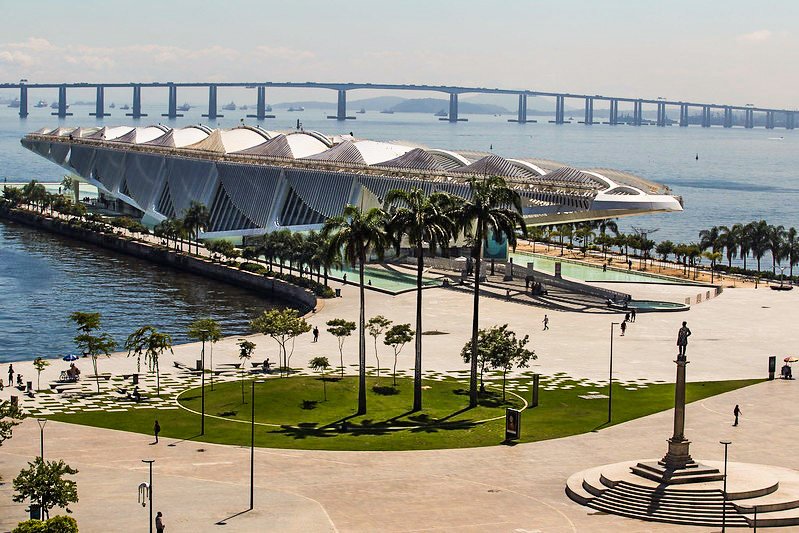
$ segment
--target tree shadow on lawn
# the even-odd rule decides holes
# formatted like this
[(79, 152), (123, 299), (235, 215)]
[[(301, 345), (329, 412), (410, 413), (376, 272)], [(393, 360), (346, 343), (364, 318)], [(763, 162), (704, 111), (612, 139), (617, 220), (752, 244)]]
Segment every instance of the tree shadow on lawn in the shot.
[[(485, 390), (478, 393), (478, 405), (480, 406), (494, 408), (505, 406), (514, 406), (514, 403), (507, 399), (503, 400), (500, 392), (489, 391)], [(453, 389), (453, 394), (461, 396), (469, 396), (470, 392), (468, 389)]]

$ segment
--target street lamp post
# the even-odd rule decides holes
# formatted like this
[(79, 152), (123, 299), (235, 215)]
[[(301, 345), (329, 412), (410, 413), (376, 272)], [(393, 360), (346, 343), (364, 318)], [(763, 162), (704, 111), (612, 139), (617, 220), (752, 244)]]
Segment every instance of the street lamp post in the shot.
[(201, 431), (200, 435), (204, 435), (205, 402), (205, 339), (207, 332), (203, 331), (201, 355)]
[(722, 520), (722, 532), (726, 532), (726, 514), (727, 492), (727, 471), (728, 451), (728, 447), (731, 443), (731, 441), (719, 441), (724, 447), (724, 465), (723, 488), (723, 497)]
[(609, 369), (608, 404), (608, 414), (607, 423), (610, 424), (612, 417), (612, 395), (613, 373), (613, 346), (614, 326), (620, 324), (617, 322), (611, 322), (610, 337), (610, 348)]
[(147, 497), (149, 505), (149, 532), (153, 533), (153, 466), (154, 460), (142, 460), (143, 463), (147, 463), (149, 466), (149, 478), (148, 495)]
[(255, 415), (255, 387), (256, 381), (252, 379), (251, 384), (251, 436), (250, 459), (250, 491), (249, 510), (253, 510), (254, 506), (254, 447), (255, 425), (254, 419)]
[(43, 464), (44, 460), (44, 440), (43, 433), (45, 425), (46, 425), (47, 419), (43, 418), (37, 418), (37, 422), (40, 428), (40, 457)]

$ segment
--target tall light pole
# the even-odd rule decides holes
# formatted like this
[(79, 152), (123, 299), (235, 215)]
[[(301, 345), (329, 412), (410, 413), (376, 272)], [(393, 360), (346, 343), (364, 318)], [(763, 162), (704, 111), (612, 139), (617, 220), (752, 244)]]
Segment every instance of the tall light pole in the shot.
[(205, 343), (208, 332), (204, 329), (201, 333), (202, 333), (201, 365), (201, 431), (200, 435), (204, 435), (205, 402)]
[(149, 511), (149, 532), (153, 533), (153, 466), (154, 460), (142, 460), (143, 463), (147, 463), (149, 466), (149, 485), (148, 489)]
[(724, 465), (723, 488), (723, 497), (722, 520), (722, 532), (726, 532), (726, 514), (727, 492), (727, 469), (728, 451), (728, 447), (731, 443), (731, 441), (719, 441), (724, 447)]
[(249, 510), (253, 510), (254, 506), (254, 447), (255, 427), (255, 423), (254, 419), (255, 415), (255, 387), (256, 381), (252, 379), (251, 384), (251, 431), (250, 464), (250, 491)]
[(40, 428), (40, 458), (44, 464), (44, 440), (43, 433), (45, 425), (46, 425), (47, 419), (43, 418), (37, 418), (37, 422)]
[(617, 322), (611, 322), (610, 335), (610, 346), (609, 369), (608, 401), (608, 414), (607, 423), (610, 424), (612, 419), (612, 395), (613, 373), (613, 348), (614, 326), (620, 324)]

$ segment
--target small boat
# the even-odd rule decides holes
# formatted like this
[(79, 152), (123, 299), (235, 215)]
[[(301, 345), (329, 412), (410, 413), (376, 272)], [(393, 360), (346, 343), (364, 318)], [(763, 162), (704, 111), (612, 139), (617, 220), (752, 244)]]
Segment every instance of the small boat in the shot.
[(116, 107), (115, 103), (112, 102), (109, 106), (109, 108), (114, 109)]
[(355, 113), (361, 114), (365, 114), (366, 112), (365, 108), (361, 107), (363, 108), (361, 108)]
[(272, 110), (272, 106), (267, 104), (265, 108), (265, 112), (271, 112)]
[(122, 110), (129, 110), (130, 108), (131, 107), (127, 104), (125, 104), (119, 108)]
[(238, 110), (239, 109), (242, 110), (247, 110), (249, 109), (248, 105), (244, 104), (246, 105), (239, 106)]
[(237, 108), (236, 104), (232, 101), (231, 102), (221, 107), (222, 110), (236, 110)]
[(8, 107), (14, 108), (18, 108), (20, 107), (20, 103), (19, 99), (15, 98), (15, 99), (11, 101), (8, 105)]
[(292, 106), (288, 108), (289, 113), (290, 112), (300, 112), (305, 110), (306, 109), (302, 106)]
[[(59, 109), (59, 103), (60, 102), (56, 101), (52, 103), (51, 103), (50, 107), (52, 108), (50, 109)], [(66, 104), (65, 108), (68, 109), (70, 106), (70, 104)]]
[(43, 100), (39, 100), (34, 106), (36, 108), (44, 108), (48, 106), (48, 104), (47, 102)]
[(188, 111), (192, 108), (191, 107), (187, 102), (176, 108), (179, 111)]
[(446, 111), (442, 109), (435, 113), (434, 116), (439, 117), (447, 117), (448, 115), (447, 111)]
[(385, 109), (381, 111), (380, 112), (380, 113), (385, 114), (394, 114), (395, 112), (393, 110)]

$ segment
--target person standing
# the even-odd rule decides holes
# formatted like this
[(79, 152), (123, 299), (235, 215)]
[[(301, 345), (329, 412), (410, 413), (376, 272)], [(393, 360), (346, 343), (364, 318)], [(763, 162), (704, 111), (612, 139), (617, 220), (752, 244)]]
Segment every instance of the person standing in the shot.
[(13, 385), (13, 380), (14, 372), (13, 365), (9, 363), (8, 374), (8, 385), (11, 386)]
[(549, 325), (548, 327), (549, 320), (547, 315), (545, 314), (543, 321), (543, 330), (545, 331), (549, 329)]
[(625, 313), (625, 317), (623, 322), (629, 322), (631, 321), (631, 317), (630, 312), (626, 312), (628, 313)]
[(740, 409), (738, 404), (736, 404), (734, 410), (733, 409), (734, 418), (734, 422), (733, 426), (738, 426), (739, 418), (739, 417), (742, 413)]
[(157, 444), (159, 441), (159, 434), (161, 430), (160, 424), (159, 424), (158, 420), (155, 420), (154, 427), (155, 443)]
[(317, 326), (314, 326), (313, 331), (313, 341), (311, 341), (315, 343), (318, 341), (319, 335), (319, 330)]
[(155, 525), (157, 533), (164, 533), (165, 529), (165, 524), (163, 518), (162, 512), (158, 511), (156, 516), (155, 523)]
[(620, 326), (621, 334), (620, 336), (625, 336), (625, 332), (627, 327), (627, 322), (626, 320), (622, 322)]
[(636, 309), (634, 308), (632, 308), (630, 312), (630, 321), (634, 323), (636, 320)]
[(687, 322), (683, 321), (682, 326), (678, 332), (677, 345), (679, 350), (678, 357), (685, 357), (688, 342), (688, 338), (691, 334), (690, 330), (687, 326)]

